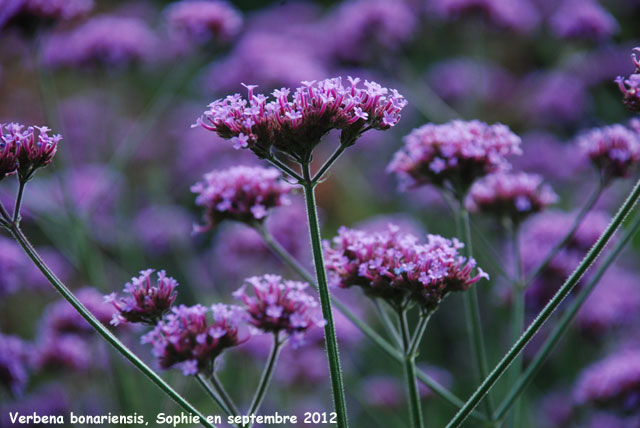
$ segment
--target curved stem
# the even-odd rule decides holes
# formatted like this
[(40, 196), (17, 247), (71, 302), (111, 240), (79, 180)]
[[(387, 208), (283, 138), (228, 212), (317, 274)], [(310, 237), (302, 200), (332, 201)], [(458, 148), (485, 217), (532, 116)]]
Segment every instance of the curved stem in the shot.
[(281, 347), (281, 343), (276, 332), (274, 335), (274, 340), (269, 358), (264, 370), (259, 384), (249, 409), (248, 414), (250, 416), (258, 411), (263, 401), (264, 397), (272, 378)]
[(267, 161), (271, 163), (276, 167), (286, 174), (290, 176), (299, 182), (303, 182), (303, 177), (285, 164), (279, 160), (274, 156), (269, 157), (271, 158), (266, 158)]
[(423, 419), (419, 392), (416, 379), (415, 356), (410, 353), (411, 341), (406, 314), (406, 309), (399, 312), (404, 353), (404, 371), (408, 394), (408, 399), (409, 405), (411, 426), (415, 428), (423, 428)]
[(209, 428), (216, 428), (211, 423), (207, 422), (205, 417), (130, 350), (97, 319), (54, 274), (41, 258), (18, 226), (12, 223), (9, 229), (12, 235), (35, 264), (49, 281), (56, 289), (76, 310), (103, 338), (127, 359), (156, 385), (186, 411), (199, 417), (202, 425)]
[(487, 394), (513, 361), (565, 298), (601, 253), (613, 235), (633, 208), (640, 196), (640, 180), (639, 180), (606, 229), (578, 266), (539, 314), (509, 351), (486, 378), (449, 423), (446, 428), (454, 428), (460, 426), (470, 413)]
[(337, 423), (339, 428), (347, 428), (348, 424), (346, 403), (337, 341), (331, 305), (331, 301), (324, 264), (320, 230), (314, 191), (315, 186), (311, 178), (310, 167), (308, 163), (302, 165), (304, 179), (303, 183), (314, 261), (323, 316), (326, 321), (325, 330), (325, 338), (330, 370), (333, 396), (335, 409), (337, 416)]
[(514, 385), (495, 413), (496, 419), (501, 419), (509, 410), (540, 368), (555, 346), (559, 341), (577, 313), (607, 270), (621, 252), (640, 229), (640, 215), (637, 215), (635, 220), (627, 230), (622, 238), (611, 251), (593, 276), (576, 297), (570, 306), (558, 321), (553, 330), (540, 349), (532, 361), (518, 380)]
[(396, 341), (397, 346), (402, 346), (402, 340), (396, 328), (381, 303), (378, 299), (374, 299), (373, 303), (382, 321), (382, 322), (391, 338)]
[(211, 383), (221, 399), (229, 410), (233, 416), (239, 415), (239, 411), (237, 407), (221, 383), (214, 372), (211, 374), (210, 379)]
[(222, 410), (229, 416), (235, 416), (228, 407), (222, 400), (218, 395), (217, 392), (212, 385), (206, 375), (202, 373), (198, 373), (195, 378), (205, 391)]
[(428, 323), (433, 312), (429, 312), (421, 315), (420, 320), (412, 338), (410, 344), (408, 353), (415, 356), (416, 353), (419, 347), (425, 332)]
[[(488, 371), (488, 366), (484, 341), (481, 325), (482, 321), (480, 315), (477, 288), (473, 286), (464, 293), (465, 310), (470, 343), (475, 355), (476, 369), (480, 380), (486, 378)], [(466, 254), (468, 258), (472, 258), (472, 238), (471, 234), (469, 214), (462, 199), (459, 202), (459, 211), (460, 225), (464, 234)], [(491, 397), (487, 397), (486, 406), (486, 413), (488, 418), (491, 418), (493, 413), (493, 406)]]
[(554, 246), (543, 260), (533, 271), (526, 280), (525, 285), (530, 284), (549, 264), (553, 259), (571, 240), (587, 214), (592, 210), (605, 188), (605, 185), (601, 179), (585, 204), (576, 216), (571, 227), (563, 239)]
[[(331, 300), (333, 305), (366, 336), (383, 351), (389, 356), (401, 364), (403, 363), (403, 356), (386, 340), (382, 337), (371, 327), (357, 316), (343, 303), (332, 296)], [(260, 233), (264, 240), (266, 245), (287, 265), (293, 270), (302, 278), (318, 289), (315, 279), (296, 259), (273, 238), (266, 228), (263, 227), (255, 229)], [(423, 371), (417, 368), (417, 377), (420, 381), (431, 389), (435, 394), (455, 407), (459, 409), (464, 403), (461, 399), (445, 388)], [(486, 417), (474, 411), (471, 415), (474, 419), (486, 421)]]

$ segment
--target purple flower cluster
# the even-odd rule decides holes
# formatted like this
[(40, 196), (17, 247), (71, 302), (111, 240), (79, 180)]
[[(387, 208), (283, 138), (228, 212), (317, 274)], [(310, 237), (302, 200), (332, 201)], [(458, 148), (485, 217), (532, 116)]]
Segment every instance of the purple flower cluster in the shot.
[(600, 171), (605, 180), (621, 177), (628, 177), (632, 169), (640, 163), (640, 135), (622, 125), (618, 124), (601, 128), (592, 129), (578, 137), (578, 143), (594, 164)]
[(237, 148), (248, 148), (261, 157), (269, 157), (272, 147), (287, 154), (300, 162), (308, 162), (312, 152), (324, 135), (333, 129), (341, 130), (341, 144), (352, 145), (359, 136), (368, 129), (388, 129), (398, 122), (401, 111), (408, 103), (396, 90), (385, 88), (372, 81), (364, 81), (364, 88), (358, 88), (359, 78), (348, 78), (350, 86), (344, 86), (340, 77), (318, 81), (306, 81), (294, 91), (293, 100), (288, 99), (292, 89), (282, 88), (272, 92), (273, 100), (269, 101), (266, 95), (252, 93), (256, 85), (245, 85), (248, 89), (248, 100), (237, 94), (214, 101), (196, 123), (226, 139), (231, 139)]
[(630, 412), (637, 410), (640, 405), (640, 350), (625, 350), (610, 356), (584, 369), (574, 389), (574, 399), (577, 405), (594, 405), (611, 407)]
[(618, 76), (615, 80), (619, 87), (623, 95), (623, 102), (630, 111), (636, 112), (640, 112), (640, 61), (636, 56), (636, 54), (640, 54), (640, 48), (635, 48), (632, 56), (632, 60), (635, 67), (635, 72), (628, 77)]
[(94, 0), (18, 0), (14, 1), (3, 1), (0, 9), (0, 29), (6, 21), (14, 22), (19, 26), (23, 27), (28, 30), (32, 30), (35, 24), (47, 24), (57, 21), (71, 20), (85, 15), (93, 9), (94, 5)]
[[(48, 334), (56, 335), (71, 334), (82, 336), (91, 335), (95, 331), (80, 314), (65, 300), (60, 300), (47, 307), (41, 320), (42, 330)], [(113, 311), (108, 306), (104, 304), (104, 298), (97, 290), (87, 287), (78, 290), (74, 293), (80, 302), (102, 323), (108, 325), (112, 317)]]
[(91, 367), (94, 363), (95, 357), (86, 338), (73, 334), (61, 334), (57, 335), (44, 333), (36, 345), (31, 360), (32, 367), (39, 371), (49, 370), (50, 371), (59, 371), (64, 369), (72, 371), (85, 371)]
[(412, 131), (404, 140), (404, 148), (396, 153), (388, 167), (388, 171), (396, 173), (404, 186), (415, 187), (426, 184), (433, 184), (440, 187), (450, 186), (463, 195), (475, 179), (490, 173), (510, 168), (505, 156), (512, 154), (520, 154), (520, 138), (509, 130), (507, 126), (500, 124), (489, 125), (479, 121), (466, 121), (455, 120), (449, 123), (438, 125), (429, 123)]
[(427, 235), (427, 243), (419, 243), (415, 236), (400, 232), (397, 227), (390, 225), (386, 231), (371, 233), (342, 227), (331, 243), (325, 241), (325, 255), (327, 268), (333, 285), (344, 288), (360, 286), (368, 296), (375, 298), (383, 298), (395, 306), (402, 305), (408, 299), (419, 304), (424, 310), (431, 311), (436, 309), (442, 299), (451, 292), (467, 290), (471, 285), (483, 278), (489, 277), (480, 267), (477, 274), (471, 274), (476, 266), (475, 259), (467, 259), (459, 254), (458, 250), (465, 245), (455, 239), (449, 240), (437, 235)]
[(111, 16), (99, 16), (89, 20), (70, 32), (52, 35), (46, 42), (43, 48), (43, 62), (50, 67), (122, 67), (138, 62), (144, 62), (152, 59), (157, 47), (157, 40), (155, 35), (145, 22), (135, 18)]
[[(245, 310), (248, 315), (250, 324), (260, 331), (273, 333), (277, 335), (284, 331), (291, 340), (294, 347), (299, 345), (303, 342), (304, 334), (308, 329), (315, 326), (322, 327), (325, 323), (317, 309), (318, 304), (314, 297), (306, 293), (307, 283), (288, 280), (284, 280), (279, 275), (266, 275), (259, 277), (253, 277), (246, 280), (246, 284), (234, 292), (233, 296), (246, 304)], [(253, 295), (247, 294), (246, 290), (247, 284), (253, 288)]]
[(512, 0), (508, 1), (502, 0), (437, 0), (433, 2), (433, 7), (437, 13), (445, 18), (452, 19), (467, 15), (479, 15), (487, 20), (496, 27), (505, 29), (519, 33), (528, 33), (537, 27), (540, 20), (540, 15), (538, 11), (529, 0)]
[(281, 179), (281, 173), (275, 168), (237, 166), (222, 170), (212, 171), (204, 176), (204, 181), (196, 184), (191, 188), (192, 192), (197, 193), (196, 204), (205, 208), (204, 226), (198, 227), (196, 231), (207, 231), (227, 219), (246, 223), (261, 222), (266, 218), (269, 209), (290, 203), (287, 195), (293, 187)]
[(156, 284), (152, 285), (151, 275), (156, 271), (152, 269), (148, 269), (140, 272), (140, 276), (132, 278), (130, 282), (125, 284), (124, 292), (131, 296), (119, 297), (115, 292), (105, 296), (105, 301), (112, 304), (116, 310), (110, 323), (115, 326), (123, 322), (140, 323), (155, 325), (170, 308), (177, 296), (176, 289), (178, 285), (176, 280), (167, 276), (164, 270), (158, 272)]
[[(241, 341), (238, 335), (239, 322), (242, 318), (242, 310), (237, 307), (218, 304), (208, 308), (198, 304), (190, 307), (183, 305), (176, 307), (151, 331), (142, 337), (142, 342), (151, 344), (153, 348), (153, 354), (158, 358), (160, 365), (164, 370), (173, 367), (179, 367), (185, 375), (195, 375), (200, 372), (212, 372), (214, 360), (227, 348), (238, 345)], [(209, 312), (212, 316), (213, 322), (206, 319)]]
[(515, 173), (500, 172), (486, 176), (473, 184), (466, 202), (468, 209), (473, 212), (481, 212), (494, 215), (499, 218), (508, 218), (515, 222), (519, 222), (525, 219), (529, 215), (543, 211), (546, 207), (556, 202), (558, 197), (549, 185), (543, 183), (543, 178), (536, 174), (528, 174), (523, 172)]
[(59, 135), (48, 136), (50, 129), (45, 126), (40, 127), (36, 126), (30, 126), (24, 131), (24, 125), (16, 123), (11, 123), (7, 124), (0, 124), (0, 180), (6, 176), (11, 175), (17, 172), (23, 180), (28, 179), (36, 169), (48, 165), (52, 160), (56, 152), (58, 142), (63, 138)]
[(618, 31), (618, 24), (613, 16), (595, 0), (565, 0), (550, 19), (550, 26), (554, 33), (559, 37), (568, 39), (575, 38), (580, 38), (598, 40), (606, 39)]
[(24, 388), (27, 382), (28, 376), (26, 365), (27, 348), (23, 341), (17, 337), (4, 335), (0, 333), (0, 386), (4, 387), (10, 392), (14, 394), (20, 393)]
[(242, 25), (242, 16), (233, 6), (226, 2), (213, 0), (183, 0), (169, 5), (166, 10), (167, 21), (173, 30), (189, 39), (198, 43), (203, 43), (215, 39), (225, 41), (229, 40), (238, 34)]

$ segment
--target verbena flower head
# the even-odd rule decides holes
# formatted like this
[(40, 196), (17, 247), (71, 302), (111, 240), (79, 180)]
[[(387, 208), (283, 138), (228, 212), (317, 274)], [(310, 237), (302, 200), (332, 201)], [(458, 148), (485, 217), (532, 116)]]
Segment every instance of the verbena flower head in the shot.
[(226, 41), (238, 34), (242, 25), (242, 16), (234, 7), (225, 1), (207, 0), (184, 0), (169, 4), (166, 10), (166, 17), (171, 28), (175, 31), (198, 43), (203, 43), (215, 39)]
[(588, 156), (592, 162), (599, 170), (602, 175), (603, 179), (608, 180), (620, 177), (628, 177), (633, 169), (640, 163), (640, 137), (633, 131), (621, 125), (617, 124), (615, 125), (593, 129), (579, 136), (577, 140), (582, 149)]
[(574, 389), (574, 399), (577, 405), (612, 407), (619, 410), (632, 412), (637, 410), (640, 405), (640, 350), (623, 350), (587, 367), (582, 373)]
[(45, 370), (58, 371), (62, 370), (85, 371), (90, 368), (95, 357), (86, 339), (73, 334), (51, 334), (45, 333), (36, 345), (32, 353), (31, 363), (36, 370), (41, 371)]
[[(227, 348), (238, 345), (241, 341), (238, 335), (239, 324), (242, 318), (242, 310), (237, 307), (218, 304), (209, 308), (199, 305), (189, 307), (184, 305), (176, 307), (151, 331), (142, 337), (142, 342), (151, 344), (153, 348), (152, 352), (158, 359), (160, 366), (164, 369), (175, 367), (180, 368), (184, 375), (195, 375), (201, 372), (212, 372), (214, 360)], [(209, 321), (207, 315), (211, 313), (213, 320)]]
[(157, 281), (153, 285), (151, 277), (155, 270), (149, 269), (140, 272), (140, 276), (132, 278), (125, 286), (124, 291), (129, 296), (119, 297), (116, 292), (105, 296), (105, 301), (114, 305), (117, 312), (113, 314), (111, 324), (115, 326), (123, 322), (140, 323), (155, 325), (170, 308), (177, 296), (176, 289), (179, 283), (174, 279), (167, 276), (164, 270), (157, 272)]
[(50, 20), (70, 20), (84, 15), (91, 11), (94, 6), (94, 0), (24, 0), (22, 8), (22, 13), (43, 19)]
[(521, 154), (520, 138), (509, 130), (507, 126), (500, 124), (489, 125), (479, 121), (465, 121), (456, 120), (440, 125), (430, 123), (414, 130), (404, 138), (404, 148), (396, 153), (388, 167), (388, 171), (396, 173), (404, 186), (417, 187), (426, 184), (431, 184), (442, 187), (450, 186), (455, 191), (463, 195), (477, 178), (496, 171), (508, 169), (510, 165), (506, 159), (506, 155)]
[(558, 37), (570, 39), (573, 38), (580, 38), (598, 40), (605, 39), (616, 33), (619, 28), (615, 18), (595, 0), (564, 0), (560, 6), (550, 19), (551, 28)]
[(45, 126), (30, 126), (25, 129), (25, 126), (17, 123), (12, 123), (8, 124), (0, 124), (0, 179), (7, 175), (18, 172), (22, 179), (28, 179), (36, 170), (49, 164), (52, 160), (57, 150), (58, 142), (63, 138), (58, 134), (50, 136), (49, 133), (50, 129)]
[(527, 33), (533, 30), (538, 24), (540, 20), (540, 15), (537, 10), (529, 0), (512, 0), (508, 1), (500, 0), (435, 0), (432, 3), (436, 13), (448, 19), (454, 19), (462, 16), (471, 15), (479, 15), (490, 23), (496, 27), (520, 33)]
[[(66, 300), (60, 300), (47, 307), (41, 321), (42, 330), (52, 334), (60, 335), (64, 334), (87, 335), (93, 334), (95, 330), (87, 322)], [(101, 293), (94, 289), (89, 287), (78, 290), (75, 294), (78, 299), (101, 323), (107, 325), (112, 318), (113, 311), (108, 306), (104, 304), (104, 299)]]
[(476, 275), (472, 273), (476, 265), (475, 259), (467, 259), (459, 254), (458, 250), (465, 245), (455, 239), (449, 240), (437, 235), (427, 235), (427, 243), (419, 243), (417, 238), (410, 234), (401, 233), (396, 226), (390, 225), (385, 232), (372, 233), (341, 227), (337, 237), (333, 238), (332, 243), (325, 242), (325, 257), (332, 284), (344, 288), (355, 286), (361, 287), (367, 296), (382, 298), (397, 306), (403, 304), (407, 298), (416, 303), (422, 308), (429, 311), (434, 310), (448, 293), (456, 291), (464, 291), (483, 277), (488, 278), (487, 274), (478, 267)]
[(198, 227), (196, 231), (206, 231), (217, 225), (224, 220), (233, 220), (246, 223), (260, 222), (264, 221), (270, 209), (279, 206), (289, 204), (288, 193), (292, 190), (293, 186), (283, 180), (279, 171), (273, 168), (237, 166), (226, 169), (213, 171), (204, 176), (204, 181), (198, 183), (191, 187), (192, 192), (197, 193), (196, 204), (205, 208), (204, 226)]
[[(306, 331), (315, 326), (322, 327), (325, 323), (317, 309), (318, 303), (315, 298), (305, 292), (308, 283), (286, 280), (277, 275), (266, 275), (258, 277), (253, 277), (246, 280), (246, 284), (233, 293), (234, 297), (244, 302), (249, 319), (249, 323), (259, 330), (277, 335), (282, 331), (290, 338), (294, 346), (301, 344)], [(253, 287), (253, 294), (246, 294), (247, 286)]]
[(340, 140), (343, 145), (352, 145), (359, 136), (368, 129), (388, 129), (398, 122), (401, 111), (408, 103), (396, 90), (383, 87), (373, 81), (365, 81), (361, 86), (359, 78), (348, 78), (349, 85), (345, 86), (341, 77), (317, 81), (306, 81), (292, 92), (288, 87), (272, 91), (272, 99), (262, 94), (254, 94), (255, 85), (246, 85), (249, 96), (245, 99), (239, 93), (213, 102), (196, 123), (226, 139), (231, 139), (237, 148), (248, 148), (261, 157), (269, 157), (272, 147), (291, 156), (299, 162), (309, 162), (312, 152), (324, 135), (333, 129), (341, 130)]
[(543, 183), (543, 178), (536, 174), (528, 174), (523, 172), (515, 173), (506, 173), (502, 172), (489, 175), (478, 181), (472, 186), (466, 202), (467, 208), (474, 212), (481, 212), (494, 215), (499, 218), (508, 218), (517, 223), (530, 215), (544, 210), (547, 206), (556, 202), (558, 197), (549, 185)]
[(10, 393), (17, 394), (23, 390), (27, 383), (28, 373), (26, 365), (26, 361), (27, 349), (25, 343), (19, 337), (4, 335), (0, 333), (0, 387), (5, 387)]
[(43, 62), (50, 67), (122, 67), (132, 64), (149, 60), (155, 55), (157, 46), (157, 38), (150, 28), (141, 20), (135, 18), (111, 16), (106, 15), (92, 18), (70, 32), (52, 35), (47, 41), (43, 48)]
[(630, 111), (636, 112), (640, 112), (640, 61), (635, 54), (640, 54), (640, 47), (634, 49), (634, 54), (632, 54), (632, 60), (635, 67), (635, 72), (628, 77), (618, 76), (615, 81), (618, 85), (623, 95), (623, 102)]

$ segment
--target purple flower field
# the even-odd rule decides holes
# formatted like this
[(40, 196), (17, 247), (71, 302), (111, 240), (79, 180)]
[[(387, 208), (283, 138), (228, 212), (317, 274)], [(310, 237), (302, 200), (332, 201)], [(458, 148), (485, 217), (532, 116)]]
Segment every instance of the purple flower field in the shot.
[(0, 428), (31, 426), (283, 427), (534, 428), (640, 428), (640, 96), (640, 1), (634, 0), (176, 0), (0, 0)]

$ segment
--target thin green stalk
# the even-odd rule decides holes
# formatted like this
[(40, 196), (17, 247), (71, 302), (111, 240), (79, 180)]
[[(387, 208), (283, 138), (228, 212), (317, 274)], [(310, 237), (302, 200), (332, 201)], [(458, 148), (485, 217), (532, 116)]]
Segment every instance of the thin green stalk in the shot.
[(423, 428), (423, 419), (419, 392), (416, 377), (415, 356), (410, 353), (411, 339), (409, 331), (406, 313), (406, 309), (404, 309), (398, 314), (400, 319), (404, 354), (404, 365), (403, 363), (406, 384), (407, 386), (410, 417), (411, 426), (415, 428)]
[(281, 347), (281, 343), (278, 337), (278, 334), (274, 334), (274, 340), (269, 358), (264, 370), (258, 387), (254, 396), (247, 415), (250, 416), (258, 411), (264, 399), (266, 392), (271, 381), (280, 351)]
[(318, 287), (323, 316), (326, 321), (325, 330), (325, 338), (330, 370), (334, 404), (339, 428), (347, 428), (348, 424), (346, 403), (337, 341), (325, 268), (322, 247), (320, 230), (314, 191), (316, 184), (311, 180), (310, 164), (302, 164), (304, 180), (303, 184), (308, 217), (309, 227)]
[[(403, 361), (403, 355), (399, 352), (372, 328), (357, 316), (345, 305), (339, 300), (332, 296), (331, 300), (333, 305), (365, 335), (390, 357), (402, 365)], [(264, 240), (266, 245), (287, 265), (306, 281), (313, 285), (317, 289), (316, 279), (285, 249), (273, 238), (266, 228), (261, 227), (256, 229), (260, 233)], [(463, 401), (441, 385), (425, 372), (417, 368), (417, 375), (418, 379), (432, 390), (435, 394), (455, 407), (460, 408), (464, 403)], [(486, 417), (474, 411), (471, 416), (478, 420), (486, 421)]]
[[(482, 328), (482, 321), (480, 315), (477, 288), (474, 286), (464, 293), (465, 310), (470, 343), (475, 355), (476, 369), (480, 380), (486, 378), (488, 371), (488, 366)], [(469, 259), (473, 255), (469, 214), (461, 198), (459, 202), (459, 216), (462, 229), (464, 236), (466, 255)], [(491, 418), (493, 411), (493, 404), (490, 395), (486, 402), (486, 413), (488, 418)]]
[[(515, 280), (513, 281), (512, 292), (513, 303), (512, 316), (512, 333), (511, 338), (513, 343), (517, 340), (525, 329), (525, 298), (524, 281), (519, 241), (519, 230), (518, 225), (510, 224), (508, 228), (511, 240), (511, 244), (514, 261)], [(510, 372), (509, 385), (515, 384), (522, 371), (522, 357), (518, 356), (514, 361)], [(515, 428), (519, 427), (519, 420), (521, 416), (521, 409), (518, 401), (514, 407), (511, 424)]]
[(553, 259), (571, 240), (587, 214), (590, 212), (597, 202), (605, 188), (604, 181), (600, 180), (597, 186), (594, 190), (585, 204), (576, 216), (571, 227), (563, 239), (554, 246), (538, 266), (531, 273), (526, 280), (525, 285), (530, 284), (549, 264)]
[(607, 256), (594, 275), (579, 293), (571, 305), (564, 313), (532, 361), (520, 377), (496, 411), (495, 415), (496, 419), (501, 419), (508, 411), (533, 378), (560, 339), (566, 331), (571, 322), (577, 313), (607, 270), (613, 263), (617, 257), (640, 229), (640, 214), (636, 218), (626, 231), (624, 235)]
[(233, 416), (240, 415), (239, 411), (237, 407), (219, 380), (214, 372), (210, 375), (210, 379), (211, 383), (216, 391), (217, 391), (218, 395), (222, 400)]
[(323, 165), (313, 177), (312, 182), (317, 183), (321, 180), (323, 176), (329, 169), (339, 157), (340, 157), (347, 147), (347, 145), (341, 144), (340, 145)]
[(579, 265), (525, 331), (519, 339), (495, 367), (449, 423), (446, 428), (454, 428), (459, 426), (491, 389), (522, 350), (571, 291), (580, 279), (598, 257), (620, 225), (631, 211), (640, 197), (640, 179), (634, 187), (627, 198), (618, 211), (607, 228)]
[(216, 428), (211, 423), (207, 422), (205, 417), (130, 350), (97, 319), (56, 276), (44, 262), (18, 226), (14, 224), (10, 224), (9, 231), (38, 268), (55, 288), (102, 337), (144, 374), (157, 386), (169, 396), (181, 407), (186, 411), (199, 417), (202, 425), (209, 428)]
[(381, 320), (391, 338), (396, 341), (397, 346), (402, 346), (402, 340), (396, 328), (391, 320), (382, 304), (378, 299), (374, 299), (373, 303), (378, 313)]
[(24, 193), (25, 188), (27, 183), (26, 179), (19, 178), (19, 186), (14, 208), (13, 216), (13, 220), (12, 220), (14, 224), (19, 225), (21, 220), (21, 209)]
[(211, 383), (206, 375), (202, 373), (198, 373), (195, 378), (205, 391), (222, 410), (229, 416), (236, 416), (223, 401), (219, 396), (217, 392)]
[(429, 313), (422, 314), (418, 323), (417, 327), (411, 340), (408, 353), (415, 356), (417, 352), (427, 327), (429, 321), (433, 312), (427, 312)]
[(271, 163), (279, 169), (301, 183), (305, 179), (298, 173), (292, 169), (272, 155), (272, 156), (265, 159)]

